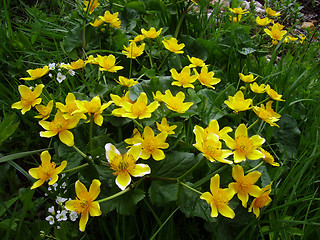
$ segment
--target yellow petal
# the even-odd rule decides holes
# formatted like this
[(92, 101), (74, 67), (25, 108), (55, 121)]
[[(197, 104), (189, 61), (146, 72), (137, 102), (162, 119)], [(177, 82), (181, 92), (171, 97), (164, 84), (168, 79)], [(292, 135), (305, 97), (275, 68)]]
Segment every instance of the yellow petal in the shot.
[[(77, 197), (81, 200), (83, 200), (82, 198), (82, 194), (80, 193), (85, 192), (87, 192), (87, 189), (84, 184), (82, 184), (78, 179), (75, 185), (75, 189)], [(86, 200), (88, 199), (83, 199)]]
[(210, 206), (211, 204), (211, 217), (217, 217), (218, 215), (218, 211), (217, 207), (215, 203), (211, 203)]
[[(100, 180), (94, 179), (91, 184), (89, 190), (89, 195), (91, 196), (92, 200), (95, 200), (97, 198), (100, 193), (100, 188), (101, 182), (99, 181)], [(92, 215), (91, 212), (90, 215)]]
[(261, 174), (260, 172), (256, 171), (252, 172), (251, 172), (246, 175), (246, 177), (250, 179), (250, 183), (253, 184), (260, 178)]
[(233, 210), (227, 205), (224, 205), (220, 207), (219, 205), (218, 210), (221, 214), (222, 215), (228, 218), (229, 218), (233, 219), (235, 216), (235, 214)]
[(118, 187), (122, 190), (123, 190), (129, 185), (131, 181), (131, 177), (130, 177), (129, 173), (122, 173), (124, 174), (119, 174), (116, 179), (116, 183)]
[(209, 204), (213, 201), (213, 197), (211, 193), (207, 192), (203, 193), (200, 197), (200, 199), (207, 200), (205, 201)]
[(247, 158), (251, 160), (257, 160), (264, 157), (264, 154), (261, 152), (257, 150), (253, 150), (250, 154), (247, 155)]
[(151, 171), (150, 167), (146, 164), (136, 164), (135, 167), (132, 172), (130, 172), (131, 175), (135, 177), (141, 177), (147, 174), (150, 174), (151, 172)]
[(74, 138), (73, 134), (69, 131), (68, 130), (64, 130), (60, 132), (59, 133), (59, 138), (61, 141), (62, 142), (70, 147), (74, 145)]
[(107, 159), (110, 163), (113, 159), (113, 158), (119, 155), (121, 155), (121, 154), (116, 148), (113, 144), (109, 143), (108, 142), (105, 146), (106, 156)]
[(39, 179), (38, 174), (39, 168), (38, 167), (36, 168), (32, 168), (28, 170), (30, 171), (28, 171), (31, 176), (36, 179)]
[(215, 176), (211, 178), (210, 183), (210, 189), (211, 193), (213, 193), (217, 191), (219, 189), (220, 185), (220, 178), (219, 174), (216, 174)]
[(237, 181), (244, 176), (244, 173), (243, 168), (239, 165), (235, 165), (232, 170), (232, 175), (233, 179)]
[(11, 105), (11, 108), (16, 109), (21, 109), (25, 106), (21, 103), (21, 101), (14, 103)]
[(54, 136), (58, 133), (55, 131), (41, 131), (40, 134), (41, 137), (44, 137), (49, 138)]
[(237, 128), (235, 132), (235, 137), (242, 136), (247, 136), (247, 126), (246, 128), (245, 124), (240, 124)]
[(265, 141), (266, 140), (258, 135), (253, 135), (255, 136), (250, 137), (250, 139), (253, 143), (255, 149), (261, 147), (262, 145)]
[(141, 144), (136, 144), (132, 146), (127, 153), (127, 155), (132, 155), (136, 162), (138, 160), (142, 152), (142, 148)]
[(242, 206), (246, 208), (247, 207), (247, 203), (249, 198), (249, 195), (247, 193), (239, 192), (238, 191), (237, 195), (240, 200), (241, 200), (242, 204)]
[(94, 123), (98, 125), (99, 126), (101, 126), (103, 122), (103, 116), (100, 114), (96, 115), (94, 117)]
[(234, 161), (235, 163), (239, 163), (246, 160), (246, 156), (244, 154), (237, 152), (239, 151), (235, 151), (233, 152), (234, 156)]
[(263, 192), (261, 188), (255, 185), (252, 185), (252, 186), (249, 191), (249, 194), (254, 197), (258, 197), (261, 196), (261, 195)]
[(157, 161), (162, 160), (165, 158), (165, 155), (163, 151), (159, 149), (156, 149), (152, 154), (153, 159)]
[(90, 208), (89, 207), (89, 212), (90, 216), (100, 216), (102, 213), (100, 209), (100, 206), (98, 202), (92, 202)]
[(89, 215), (87, 210), (81, 213), (81, 217), (79, 223), (79, 230), (83, 232), (84, 230), (85, 232), (86, 223), (87, 225)]
[(74, 204), (75, 200), (68, 200), (65, 204), (65, 208), (70, 211), (76, 211), (75, 206), (74, 208)]
[(55, 173), (58, 174), (62, 172), (65, 168), (67, 165), (67, 160), (66, 162), (65, 160), (61, 162), (60, 166), (55, 169)]
[(32, 189), (34, 189), (41, 186), (45, 181), (42, 179), (40, 179), (34, 183), (31, 188)]
[(51, 179), (48, 184), (51, 185), (57, 182), (58, 180), (58, 175), (57, 174), (53, 174), (51, 177)]

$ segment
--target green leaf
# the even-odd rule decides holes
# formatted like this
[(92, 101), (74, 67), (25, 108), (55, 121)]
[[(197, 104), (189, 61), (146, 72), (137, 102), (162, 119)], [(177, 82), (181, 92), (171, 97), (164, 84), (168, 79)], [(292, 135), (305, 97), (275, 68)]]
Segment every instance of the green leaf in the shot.
[(151, 168), (152, 169), (150, 177), (168, 177), (173, 178), (181, 176), (184, 173), (192, 167), (196, 162), (195, 158), (193, 153), (183, 152), (172, 151), (165, 153), (166, 156), (164, 160), (158, 161), (150, 161), (148, 164)]
[(17, 159), (32, 155), (33, 154), (38, 153), (49, 149), (41, 149), (39, 150), (30, 151), (24, 152), (16, 153), (2, 157), (0, 159), (0, 163), (3, 162), (11, 161)]
[[(209, 204), (204, 200), (200, 199), (200, 195), (197, 193), (186, 188), (182, 186), (180, 186), (178, 196), (178, 202), (180, 206), (180, 210), (187, 216), (185, 217), (196, 217), (194, 216), (200, 217), (210, 222), (212, 222), (216, 221), (215, 218), (210, 217), (211, 211), (211, 209)], [(187, 183), (188, 186), (189, 184), (192, 188), (192, 183)]]
[(248, 48), (244, 47), (246, 48), (243, 48), (237, 51), (239, 52), (239, 53), (244, 55), (248, 55), (256, 51), (254, 48), (246, 47)]
[(281, 152), (293, 158), (297, 153), (297, 150), (300, 142), (301, 132), (298, 127), (297, 123), (295, 119), (289, 115), (285, 114), (284, 113), (281, 117), (279, 122), (277, 122), (280, 128), (275, 128), (274, 130), (274, 134), (275, 138), (279, 141), (280, 145), (280, 148)]
[(9, 114), (5, 116), (0, 124), (0, 144), (8, 138), (15, 132), (18, 127), (20, 122), (15, 122), (16, 118), (16, 114)]
[(134, 213), (137, 203), (142, 200), (145, 196), (145, 192), (143, 190), (139, 189), (134, 189), (118, 197), (108, 201), (100, 203), (101, 210), (104, 214), (116, 209), (119, 214), (126, 215), (131, 215)]
[(6, 219), (0, 222), (0, 230), (2, 230), (6, 231), (10, 229), (11, 230), (15, 231), (17, 228), (17, 224), (16, 222), (20, 220), (18, 218), (14, 218), (12, 219)]
[(7, 209), (11, 207), (20, 197), (18, 196), (16, 197), (11, 199), (5, 202), (1, 203), (0, 208), (0, 218), (7, 210)]
[(126, 8), (130, 8), (135, 10), (139, 12), (146, 13), (146, 11), (145, 7), (142, 2), (137, 1), (134, 1), (127, 3), (124, 5)]
[(168, 183), (156, 181), (152, 181), (151, 185), (148, 192), (150, 197), (151, 202), (159, 206), (163, 206), (172, 201), (176, 201), (177, 199), (177, 183)]

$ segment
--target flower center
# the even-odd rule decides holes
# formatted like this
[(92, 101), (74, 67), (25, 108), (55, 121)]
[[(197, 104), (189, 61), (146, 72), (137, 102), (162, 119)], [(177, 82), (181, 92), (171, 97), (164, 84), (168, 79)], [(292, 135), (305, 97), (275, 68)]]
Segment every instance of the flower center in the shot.
[(214, 197), (213, 201), (214, 201), (216, 205), (221, 207), (226, 205), (229, 202), (225, 193), (223, 190), (224, 189), (218, 189), (216, 192), (212, 193), (213, 197)]
[(74, 207), (76, 212), (79, 214), (83, 212), (89, 207), (89, 203), (88, 200), (84, 200), (76, 199), (74, 203)]
[(135, 160), (132, 155), (129, 155), (125, 154), (123, 155), (119, 155), (113, 158), (110, 164), (110, 168), (116, 171), (114, 174), (115, 175), (119, 175), (120, 173), (129, 172), (129, 173), (134, 169), (135, 165)]
[(22, 105), (26, 106), (31, 105), (32, 105), (36, 98), (33, 92), (30, 92), (25, 94), (21, 97), (21, 101)]
[(267, 193), (263, 193), (260, 197), (256, 198), (255, 205), (256, 207), (261, 208), (265, 206), (266, 206), (269, 197)]
[(145, 139), (142, 145), (143, 149), (149, 153), (151, 153), (151, 154), (157, 150), (158, 148), (158, 143), (155, 137), (149, 137)]
[(221, 142), (219, 142), (209, 139), (210, 140), (205, 140), (203, 143), (203, 147), (204, 153), (214, 158), (216, 157), (220, 157), (222, 153), (221, 146)]
[(137, 116), (139, 116), (145, 113), (147, 109), (147, 105), (143, 102), (136, 102), (132, 105), (131, 109), (132, 113)]
[(239, 136), (235, 138), (235, 150), (246, 156), (251, 153), (254, 149), (253, 142), (246, 136)]
[(249, 190), (252, 185), (245, 176), (243, 177), (237, 181), (238, 185), (238, 191), (244, 193), (248, 193)]

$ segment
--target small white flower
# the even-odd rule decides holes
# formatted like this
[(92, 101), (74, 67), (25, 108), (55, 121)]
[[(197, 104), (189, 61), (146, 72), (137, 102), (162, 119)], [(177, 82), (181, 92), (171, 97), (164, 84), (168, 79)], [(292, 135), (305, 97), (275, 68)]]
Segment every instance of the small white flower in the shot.
[(65, 198), (64, 198), (57, 196), (56, 201), (57, 204), (61, 205), (66, 201), (69, 199)]
[(74, 71), (71, 69), (69, 69), (68, 72), (70, 76), (74, 76), (75, 75), (75, 71)]
[(56, 217), (57, 221), (66, 221), (67, 219), (67, 215), (66, 217), (67, 211), (65, 210), (60, 211), (62, 212), (58, 211), (60, 213), (57, 213)]
[(60, 73), (62, 72), (58, 72), (56, 80), (60, 83), (66, 79), (66, 76), (62, 74)]
[(53, 76), (50, 72), (48, 75), (51, 79)]
[(55, 65), (57, 64), (53, 63), (50, 63), (48, 66), (49, 70), (54, 70), (55, 69)]
[(50, 225), (53, 225), (55, 221), (53, 216), (51, 215), (48, 216), (44, 219), (48, 221)]
[(73, 211), (71, 211), (71, 213), (69, 215), (71, 221), (77, 221), (75, 220), (79, 217), (78, 216), (77, 212)]
[(56, 215), (55, 214), (54, 206), (53, 206), (49, 208), (48, 207), (48, 212), (52, 214), (52, 215)]
[(60, 187), (60, 188), (65, 189), (67, 185), (66, 186), (66, 182), (63, 182)]

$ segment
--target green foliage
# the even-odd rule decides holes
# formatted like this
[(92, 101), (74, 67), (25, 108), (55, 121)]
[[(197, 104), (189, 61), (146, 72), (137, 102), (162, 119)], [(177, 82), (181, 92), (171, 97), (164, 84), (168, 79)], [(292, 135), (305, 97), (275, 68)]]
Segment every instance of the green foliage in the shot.
[[(199, 0), (197, 6), (191, 1), (132, 0), (128, 1), (99, 1), (100, 5), (92, 13), (85, 11), (83, 1), (4, 1), (0, 24), (1, 113), (0, 118), (0, 233), (7, 239), (140, 239), (295, 239), (316, 239), (320, 237), (318, 212), (320, 208), (318, 195), (319, 157), (319, 47), (319, 36), (316, 30), (297, 30), (301, 7), (296, 1), (265, 2), (267, 6), (281, 12), (281, 17), (272, 19), (285, 25), (286, 35), (275, 44), (262, 26), (256, 24), (255, 19), (258, 14), (251, 10), (235, 22), (229, 19), (237, 15), (228, 8), (207, 0)], [(211, 217), (213, 205), (201, 198), (203, 193), (213, 193), (209, 181), (219, 174), (221, 188), (225, 189), (236, 180), (232, 172), (235, 164), (242, 166), (245, 175), (256, 170), (262, 175), (255, 184), (262, 188), (272, 183), (270, 196), (272, 200), (270, 204), (262, 207), (258, 218), (248, 209), (255, 199), (249, 196), (248, 207), (244, 208), (236, 194), (228, 204), (235, 213), (233, 220), (222, 216), (220, 209), (218, 217)], [(221, 149), (230, 150), (230, 145), (221, 134), (208, 129), (212, 136), (197, 136), (197, 128), (206, 129), (214, 119), (218, 121), (220, 130), (230, 126), (229, 138), (237, 138), (236, 130), (241, 123), (247, 126), (249, 136), (258, 135), (266, 139), (262, 147), (270, 153), (279, 167), (272, 166), (262, 159), (241, 161), (231, 165), (207, 158), (210, 154)], [(64, 212), (67, 199), (79, 199), (81, 194), (74, 187), (77, 180), (81, 181), (92, 195), (91, 183), (96, 179), (102, 182), (96, 200), (100, 205), (101, 217), (91, 213), (84, 233), (79, 231), (80, 211), (77, 219), (71, 220), (70, 211)], [(57, 168), (66, 160), (68, 164), (54, 185), (44, 184), (32, 191), (29, 187), (36, 181), (28, 170), (44, 163), (40, 153), (48, 151)], [(180, 73), (184, 67), (189, 65), (191, 56), (204, 61), (208, 69), (220, 82), (209, 87), (198, 79), (188, 87), (184, 86), (187, 76), (179, 80), (172, 73), (173, 69)], [(134, 160), (150, 172), (133, 173), (129, 168), (137, 165), (109, 157), (104, 145), (112, 143), (124, 155), (134, 144), (141, 143), (140, 158)], [(30, 104), (31, 109), (24, 114), (20, 114), (21, 109), (12, 109), (13, 104), (23, 100), (18, 85), (24, 85), (33, 90), (39, 83), (45, 86), (40, 96), (41, 104)], [(143, 29), (148, 30), (153, 26), (161, 35), (137, 42), (138, 47), (145, 43), (142, 55), (130, 59), (122, 52)], [(148, 106), (158, 100), (158, 107), (147, 117), (130, 117), (124, 106), (135, 103), (146, 93)], [(239, 79), (239, 73), (255, 75), (255, 83), (268, 85), (286, 101), (278, 101), (266, 91), (260, 94), (251, 91), (250, 84)], [(189, 109), (179, 112), (157, 95), (157, 91), (164, 95), (168, 89), (175, 96), (182, 92), (185, 96), (184, 102), (194, 103)], [(272, 110), (281, 115), (276, 127), (252, 110), (266, 103), (273, 98)], [(242, 90), (245, 99), (252, 99), (252, 105), (246, 111), (231, 109), (225, 103)], [(159, 124), (165, 118), (170, 126), (176, 125), (173, 134), (167, 134), (164, 141), (169, 147), (157, 146), (161, 136)], [(172, 36), (185, 45), (179, 54), (165, 48), (162, 41)], [(62, 127), (69, 118), (64, 115), (60, 121), (53, 122), (60, 110), (71, 115), (84, 114), (73, 127)], [(49, 72), (34, 80), (26, 81), (19, 79), (32, 74), (25, 71), (50, 65)], [(53, 110), (43, 122), (38, 123), (39, 105), (46, 106), (53, 99)], [(106, 11), (118, 14), (114, 21), (107, 21), (95, 27), (91, 24), (105, 16)], [(62, 128), (50, 138), (41, 137), (48, 125)], [(103, 72), (101, 58), (113, 55), (116, 61)], [(118, 83), (121, 76), (139, 82), (129, 87)], [(77, 101), (61, 110), (57, 106), (67, 105), (67, 98), (72, 92)], [(130, 175), (132, 180), (125, 186), (121, 185), (120, 175)], [(60, 63), (74, 63), (78, 60), (84, 60), (85, 64), (74, 68)], [(221, 147), (216, 146), (207, 139), (218, 134)], [(159, 147), (159, 152), (153, 152), (148, 160), (142, 158), (146, 151)], [(75, 145), (67, 146), (65, 140), (68, 133), (73, 135)], [(147, 126), (157, 138), (147, 141)], [(240, 1), (231, 1), (231, 8), (239, 7)], [(307, 36), (303, 43), (298, 34), (303, 32)], [(116, 71), (109, 70), (115, 65), (124, 67)], [(173, 106), (179, 108), (183, 105), (175, 100)], [(234, 161), (235, 148), (233, 154), (226, 159)], [(200, 73), (203, 67), (192, 67)], [(291, 41), (287, 36), (298, 37)], [(97, 96), (100, 102), (92, 102)], [(83, 202), (77, 206), (82, 210)]]

